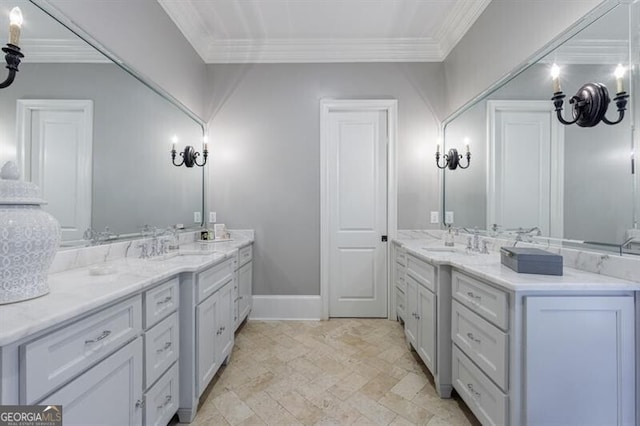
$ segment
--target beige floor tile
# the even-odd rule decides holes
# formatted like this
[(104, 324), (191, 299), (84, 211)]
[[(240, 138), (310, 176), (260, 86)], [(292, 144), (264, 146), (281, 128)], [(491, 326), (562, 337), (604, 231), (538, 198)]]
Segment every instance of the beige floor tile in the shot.
[(389, 392), (399, 381), (399, 380), (384, 373), (382, 373), (377, 376), (371, 380), (358, 391), (363, 394), (376, 401), (377, 401)]
[(266, 392), (262, 391), (253, 395), (246, 400), (246, 403), (255, 413), (259, 417), (268, 425), (303, 425)]
[(356, 393), (346, 402), (349, 404), (360, 412), (360, 414), (366, 417), (378, 425), (387, 425), (393, 421), (397, 414), (391, 410), (387, 408), (375, 401), (360, 393)]
[(329, 392), (337, 397), (342, 400), (346, 400), (347, 399), (362, 387), (370, 380), (356, 373), (353, 373), (340, 380), (337, 384), (329, 388)]
[(433, 417), (434, 413), (423, 407), (417, 406), (410, 401), (390, 391), (389, 393), (377, 401), (381, 404), (410, 421), (416, 424), (423, 424)]
[(390, 391), (408, 400), (412, 400), (424, 386), (428, 383), (427, 378), (423, 375), (419, 375), (415, 373), (410, 372), (394, 386)]
[(276, 401), (281, 405), (298, 420), (302, 423), (306, 425), (314, 424), (324, 417), (325, 413), (318, 407), (305, 398), (297, 392), (293, 391), (283, 395), (283, 396)]
[(410, 351), (405, 342), (403, 329), (399, 323), (381, 319), (333, 319), (329, 321), (250, 321), (243, 325), (236, 336), (235, 345), (229, 365), (220, 371), (203, 397), (199, 411), (192, 424), (197, 426), (258, 425), (272, 424), (277, 425), (297, 424), (314, 425), (391, 424), (395, 426), (418, 424), (433, 426), (478, 426), (479, 424), (459, 398), (448, 400), (440, 399), (433, 386), (433, 378), (414, 352)]
[(235, 425), (251, 417), (254, 413), (248, 405), (241, 400), (232, 392), (226, 392), (221, 395), (213, 399), (213, 403), (218, 410), (231, 425)]

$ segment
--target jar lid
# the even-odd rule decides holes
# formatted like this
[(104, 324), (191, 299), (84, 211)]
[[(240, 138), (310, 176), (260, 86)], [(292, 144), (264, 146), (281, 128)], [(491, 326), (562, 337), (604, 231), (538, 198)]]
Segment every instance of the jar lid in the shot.
[(42, 198), (40, 189), (33, 183), (19, 180), (20, 174), (17, 165), (12, 161), (7, 161), (0, 171), (0, 205), (22, 205), (26, 204), (35, 205), (46, 204)]

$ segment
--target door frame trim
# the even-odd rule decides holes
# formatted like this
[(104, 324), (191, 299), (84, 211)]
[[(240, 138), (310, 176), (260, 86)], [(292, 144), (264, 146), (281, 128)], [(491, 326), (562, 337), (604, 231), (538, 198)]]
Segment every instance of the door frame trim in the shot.
[[(320, 295), (322, 308), (321, 319), (326, 321), (329, 317), (329, 272), (328, 268), (330, 255), (329, 232), (329, 215), (327, 210), (329, 202), (329, 162), (329, 154), (328, 150), (329, 138), (329, 114), (333, 112), (350, 111), (377, 111), (386, 112), (388, 137), (387, 146), (387, 228), (388, 242), (386, 247), (387, 253), (387, 265), (391, 255), (391, 240), (395, 238), (397, 233), (397, 160), (396, 153), (397, 131), (397, 117), (398, 103), (397, 99), (320, 99), (320, 191), (321, 195), (320, 206)], [(396, 319), (392, 307), (392, 299), (390, 281), (391, 268), (387, 267), (387, 318)]]
[(487, 198), (486, 215), (488, 230), (495, 219), (496, 179), (494, 166), (496, 150), (495, 141), (496, 132), (495, 123), (496, 116), (500, 111), (519, 112), (544, 112), (549, 114), (551, 126), (550, 130), (551, 134), (550, 191), (549, 237), (555, 237), (562, 238), (564, 234), (564, 152), (564, 129), (555, 118), (553, 105), (546, 101), (496, 100), (487, 100), (487, 159), (488, 169), (486, 187)]

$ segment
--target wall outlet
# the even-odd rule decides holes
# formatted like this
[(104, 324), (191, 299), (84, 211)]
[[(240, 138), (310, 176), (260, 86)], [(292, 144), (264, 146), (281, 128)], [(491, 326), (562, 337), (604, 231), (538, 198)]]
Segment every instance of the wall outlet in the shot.
[(439, 223), (439, 212), (437, 211), (431, 211), (430, 214), (430, 222), (431, 224), (435, 224)]
[(196, 223), (200, 224), (202, 221), (202, 219), (201, 212), (197, 211), (195, 212), (194, 213), (194, 223)]
[(445, 223), (448, 224), (453, 224), (454, 222), (454, 212), (452, 211), (446, 211), (445, 214)]
[(217, 216), (216, 212), (209, 212), (209, 218), (208, 222), (211, 223), (216, 223), (217, 221)]

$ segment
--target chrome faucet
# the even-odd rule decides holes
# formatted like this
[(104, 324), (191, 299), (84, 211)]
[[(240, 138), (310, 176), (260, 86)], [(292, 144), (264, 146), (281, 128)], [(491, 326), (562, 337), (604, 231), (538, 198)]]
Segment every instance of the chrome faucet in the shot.
[(628, 238), (621, 244), (620, 245), (619, 249), (620, 255), (622, 255), (625, 249), (631, 249), (631, 243), (637, 242), (636, 243), (640, 244), (640, 239), (636, 236), (632, 236)]

